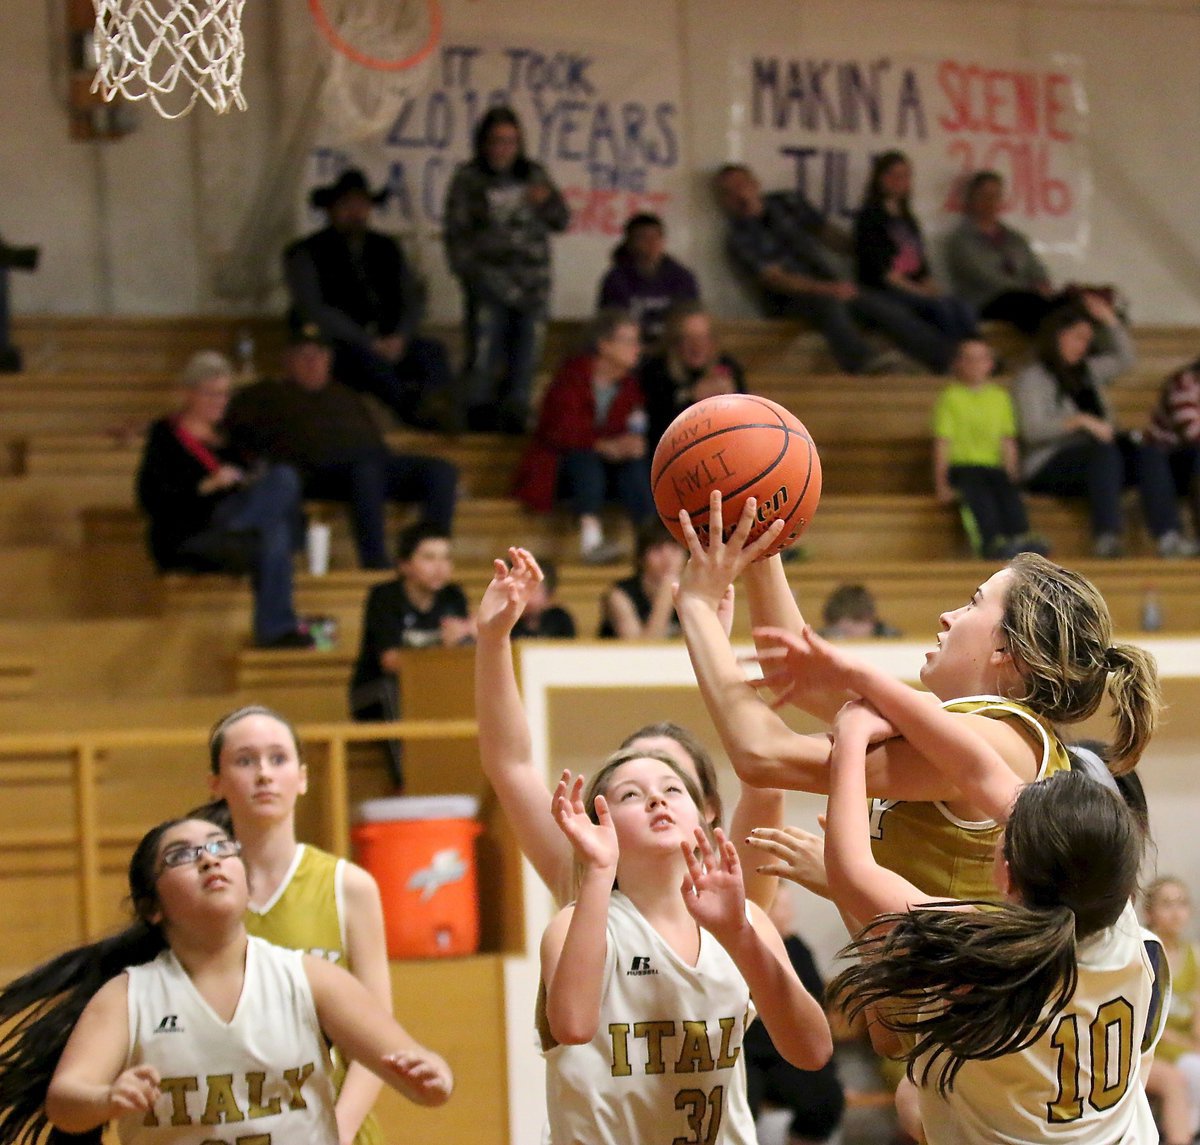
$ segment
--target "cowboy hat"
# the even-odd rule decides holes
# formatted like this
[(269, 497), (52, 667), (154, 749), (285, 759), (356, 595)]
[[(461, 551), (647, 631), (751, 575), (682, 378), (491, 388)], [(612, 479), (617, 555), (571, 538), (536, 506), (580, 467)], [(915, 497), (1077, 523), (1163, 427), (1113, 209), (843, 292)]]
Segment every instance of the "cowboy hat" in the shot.
[(314, 188), (310, 195), (310, 202), (314, 208), (327, 209), (347, 194), (360, 193), (364, 195), (374, 204), (382, 203), (389, 195), (389, 189), (385, 187), (373, 193), (369, 188), (366, 177), (359, 168), (347, 168), (338, 177), (336, 181), (325, 186)]

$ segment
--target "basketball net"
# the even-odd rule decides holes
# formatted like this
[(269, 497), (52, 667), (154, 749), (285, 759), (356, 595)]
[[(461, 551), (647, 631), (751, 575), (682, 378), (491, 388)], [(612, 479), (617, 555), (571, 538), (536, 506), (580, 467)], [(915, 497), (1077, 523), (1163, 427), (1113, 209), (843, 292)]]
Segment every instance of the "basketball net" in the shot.
[(442, 14), (439, 0), (343, 0), (335, 17), (322, 0), (309, 0), (310, 11), (317, 27), (331, 49), (321, 106), (328, 142), (341, 143), (360, 141), (381, 135), (391, 127), (408, 93), (420, 87), (435, 63), (442, 30)]
[(245, 47), (240, 23), (245, 0), (94, 0), (96, 15), (94, 39), (98, 68), (92, 88), (110, 102), (118, 93), (131, 101), (148, 99), (159, 114), (171, 120), (187, 114), (201, 97), (218, 113), (247, 107), (240, 89)]

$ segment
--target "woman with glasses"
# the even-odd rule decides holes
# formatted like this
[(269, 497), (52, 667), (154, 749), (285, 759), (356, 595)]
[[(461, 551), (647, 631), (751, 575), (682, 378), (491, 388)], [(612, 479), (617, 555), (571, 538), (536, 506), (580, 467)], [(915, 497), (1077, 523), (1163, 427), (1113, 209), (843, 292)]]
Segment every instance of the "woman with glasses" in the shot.
[(453, 1082), (448, 1064), (409, 1036), (352, 975), (324, 959), (285, 949), (246, 935), (247, 882), (238, 842), (209, 820), (185, 819), (158, 824), (141, 840), (129, 864), (129, 890), (136, 921), (120, 933), (61, 955), (0, 990), (0, 1143), (32, 1139), (46, 1126), (98, 1143), (105, 1125), (116, 1120), (122, 1143), (178, 1143), (204, 1140), (297, 1141), (331, 1145), (338, 1140), (332, 1063), (327, 1046), (332, 1043), (416, 1103), (433, 1106), (448, 1100)]

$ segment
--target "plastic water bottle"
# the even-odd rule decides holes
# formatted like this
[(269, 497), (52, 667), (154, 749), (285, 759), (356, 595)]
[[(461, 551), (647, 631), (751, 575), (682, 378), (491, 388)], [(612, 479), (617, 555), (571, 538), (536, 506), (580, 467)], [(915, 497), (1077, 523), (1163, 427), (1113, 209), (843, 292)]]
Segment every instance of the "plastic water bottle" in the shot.
[(249, 328), (243, 328), (239, 333), (236, 343), (235, 350), (238, 363), (240, 379), (243, 383), (254, 381), (257, 377), (257, 369), (255, 363), (255, 353), (256, 347), (254, 335)]
[(1163, 626), (1163, 614), (1158, 594), (1153, 586), (1147, 586), (1143, 595), (1141, 609), (1141, 629), (1145, 632), (1156, 632), (1161, 630)]

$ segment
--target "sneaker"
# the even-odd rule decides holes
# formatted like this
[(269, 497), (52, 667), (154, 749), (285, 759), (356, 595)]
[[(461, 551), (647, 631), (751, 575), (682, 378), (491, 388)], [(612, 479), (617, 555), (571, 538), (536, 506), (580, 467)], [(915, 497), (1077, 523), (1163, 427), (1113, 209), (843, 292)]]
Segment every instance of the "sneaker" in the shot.
[(603, 541), (581, 551), (581, 562), (588, 565), (606, 565), (618, 563), (624, 559), (624, 552), (622, 546), (615, 542), (609, 541)]
[(1200, 547), (1196, 543), (1177, 531), (1169, 531), (1158, 538), (1156, 544), (1158, 555), (1166, 559), (1193, 557), (1200, 551)]
[(1115, 533), (1101, 533), (1096, 535), (1093, 541), (1092, 551), (1094, 556), (1101, 559), (1112, 559), (1121, 557), (1124, 551), (1121, 537)]
[(898, 350), (884, 350), (874, 355), (866, 362), (862, 368), (863, 373), (870, 376), (896, 374), (913, 376), (929, 372), (917, 363)]
[(315, 645), (315, 640), (309, 633), (296, 630), (285, 633), (269, 641), (261, 643), (259, 647), (271, 650), (287, 650), (312, 649)]

